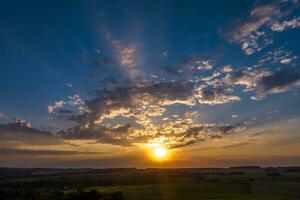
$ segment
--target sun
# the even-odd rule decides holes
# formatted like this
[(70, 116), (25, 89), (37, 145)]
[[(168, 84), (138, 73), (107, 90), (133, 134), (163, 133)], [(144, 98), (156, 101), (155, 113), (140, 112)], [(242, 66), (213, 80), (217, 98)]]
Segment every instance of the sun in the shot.
[(168, 148), (167, 148), (161, 144), (154, 143), (150, 143), (149, 146), (150, 147), (148, 153), (149, 153), (148, 155), (153, 159), (151, 160), (158, 161), (166, 161), (171, 159), (171, 153)]
[(154, 155), (158, 158), (164, 158), (166, 156), (167, 152), (167, 150), (163, 147), (158, 147), (154, 149)]

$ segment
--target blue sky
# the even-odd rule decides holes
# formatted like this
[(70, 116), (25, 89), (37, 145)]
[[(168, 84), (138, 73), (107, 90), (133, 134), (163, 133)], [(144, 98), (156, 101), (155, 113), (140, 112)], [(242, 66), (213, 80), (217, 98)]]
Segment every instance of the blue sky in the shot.
[[(300, 5), (297, 0), (285, 1), (123, 1), (95, 1), (44, 1), (8, 2), (2, 3), (0, 10), (0, 83), (1, 87), (0, 110), (0, 119), (3, 134), (17, 130), (22, 132), (43, 131), (66, 142), (92, 140), (99, 145), (132, 146), (138, 147), (153, 143), (158, 143), (172, 149), (201, 146), (203, 142), (239, 133), (248, 134), (267, 129), (268, 133), (273, 131), (268, 126), (291, 127), (278, 134), (288, 138), (297, 137), (300, 128), (297, 124), (300, 114), (299, 99), (300, 71), (299, 64), (300, 42)], [(239, 137), (237, 143), (250, 145), (250, 140)], [(13, 148), (32, 148), (32, 143)], [(2, 143), (2, 148), (6, 148), (10, 141)], [(294, 147), (292, 154), (300, 147)], [(84, 150), (72, 149), (80, 152)]]

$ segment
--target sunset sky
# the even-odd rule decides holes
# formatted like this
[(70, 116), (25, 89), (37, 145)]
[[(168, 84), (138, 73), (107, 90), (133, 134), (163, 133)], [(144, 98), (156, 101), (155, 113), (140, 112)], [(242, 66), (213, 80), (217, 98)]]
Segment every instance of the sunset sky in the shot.
[[(198, 167), (224, 167), (236, 165), (289, 166), (300, 165), (300, 4), (297, 0), (256, 1), (250, 0), (210, 1), (184, 0), (180, 1), (122, 0), (58, 1), (2, 1), (0, 12), (0, 166), (13, 167)], [(156, 154), (163, 155), (164, 159), (157, 158)]]

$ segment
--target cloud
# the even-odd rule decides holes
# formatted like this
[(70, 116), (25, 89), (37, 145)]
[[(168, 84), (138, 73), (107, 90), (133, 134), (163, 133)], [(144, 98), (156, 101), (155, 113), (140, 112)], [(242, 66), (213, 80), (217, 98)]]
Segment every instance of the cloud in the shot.
[(260, 4), (255, 7), (252, 10), (246, 18), (237, 20), (230, 24), (229, 26), (223, 27), (219, 30), (220, 35), (232, 43), (242, 44), (242, 49), (246, 55), (250, 55), (261, 50), (266, 47), (273, 43), (273, 41), (271, 37), (267, 35), (266, 31), (261, 30), (264, 28), (270, 28), (275, 31), (281, 31), (288, 27), (294, 27), (298, 26), (298, 19), (281, 23), (277, 22), (281, 19), (289, 15), (293, 10), (294, 4), (297, 2), (289, 1), (276, 1), (272, 3)]
[(265, 76), (270, 74), (270, 72), (265, 70), (255, 69), (251, 68), (247, 67), (249, 68), (241, 68), (232, 72), (225, 77), (225, 81), (229, 84), (241, 85), (245, 86), (248, 90), (254, 89), (258, 80)]
[[(175, 69), (165, 65), (160, 68), (169, 75), (174, 76), (165, 78), (153, 75), (148, 80), (140, 68), (141, 60), (139, 56), (139, 48), (137, 44), (114, 39), (109, 36), (109, 42), (113, 49), (118, 67), (124, 72), (125, 76), (106, 77), (101, 80), (101, 86), (96, 92), (94, 97), (84, 100), (78, 95), (71, 96), (66, 100), (57, 101), (47, 108), (50, 113), (67, 116), (70, 121), (77, 123), (74, 127), (60, 131), (58, 135), (67, 140), (77, 139), (82, 140), (95, 140), (95, 142), (127, 146), (154, 143), (162, 143), (169, 148), (180, 147), (199, 142), (222, 137), (228, 133), (238, 132), (245, 128), (244, 124), (233, 125), (208, 123), (200, 123), (192, 113), (182, 116), (175, 114), (169, 114), (173, 107), (180, 105), (183, 109), (190, 109), (200, 105), (206, 105), (210, 106), (241, 101), (241, 97), (235, 90), (237, 85), (243, 86), (244, 92), (251, 91), (256, 92), (256, 99), (261, 98), (268, 94), (275, 93), (279, 91), (286, 91), (291, 87), (297, 85), (299, 71), (293, 71), (294, 76), (284, 73), (279, 75), (275, 72), (260, 68), (265, 63), (252, 67), (246, 67), (235, 69), (230, 65), (218, 67), (217, 59), (213, 59), (215, 55), (194, 54), (187, 57)], [(281, 3), (259, 5), (254, 8), (246, 19), (234, 22), (229, 29), (224, 29), (220, 32), (228, 41), (240, 44), (247, 55), (259, 51), (265, 46), (272, 43), (267, 31), (259, 30), (265, 26), (269, 27), (284, 16), (281, 10)], [(277, 62), (287, 64), (291, 62), (290, 53), (289, 56), (281, 56)], [(275, 53), (267, 56), (279, 58)], [(102, 65), (102, 59), (95, 61)], [(77, 112), (72, 112), (72, 105)], [(236, 119), (239, 115), (232, 115)], [(167, 52), (163, 55), (167, 58)]]
[(256, 31), (261, 27), (279, 18), (280, 16), (280, 9), (279, 5), (273, 4), (265, 4), (263, 5), (259, 5), (252, 10), (250, 14), (247, 18), (243, 20), (239, 20), (231, 24), (231, 25), (220, 30), (220, 34), (231, 42), (235, 42), (239, 43)]
[(293, 56), (291, 51), (284, 49), (284, 47), (280, 47), (276, 49), (268, 52), (266, 54), (259, 62), (259, 65), (265, 65), (277, 63), (286, 64), (288, 64), (293, 60), (297, 58), (297, 56)]
[(116, 127), (111, 127), (93, 124), (88, 127), (82, 127), (78, 126), (72, 129), (67, 130), (59, 133), (64, 139), (75, 140), (73, 139), (80, 140), (88, 140), (92, 139), (97, 141), (98, 142), (102, 143), (118, 145), (125, 146), (130, 146), (134, 143), (139, 142), (144, 142), (146, 141), (142, 141), (142, 138), (138, 138), (138, 136), (134, 137), (130, 136), (131, 135), (131, 131), (133, 130), (130, 124), (120, 125), (114, 126)]
[(256, 89), (257, 93), (257, 96), (253, 98), (256, 99), (260, 99), (267, 95), (267, 94), (271, 94), (283, 92), (287, 91), (293, 87), (298, 86), (299, 86), (300, 82), (300, 71), (298, 67), (288, 67), (279, 70), (261, 78), (257, 83)]
[(286, 67), (281, 69), (274, 72), (261, 69), (249, 68), (242, 68), (238, 70), (234, 71), (226, 76), (225, 80), (228, 84), (241, 85), (246, 86), (244, 92), (251, 90), (256, 90), (256, 96), (250, 98), (257, 100), (264, 98), (267, 95), (276, 93), (285, 92), (294, 87), (300, 85), (300, 72), (298, 67)]
[(273, 132), (269, 130), (265, 130), (267, 131), (260, 131), (253, 133), (250, 135), (249, 136), (250, 138), (254, 138), (259, 137), (270, 134), (273, 134)]
[(214, 105), (218, 104), (222, 104), (232, 102), (239, 101), (241, 100), (240, 97), (232, 95), (230, 95), (232, 92), (233, 91), (229, 88), (225, 87), (219, 87), (221, 86), (213, 88), (214, 87), (206, 87), (200, 90), (199, 97), (199, 103), (204, 104)]
[(250, 55), (261, 50), (265, 47), (273, 43), (273, 40), (267, 37), (265, 32), (254, 31), (247, 39), (246, 39), (242, 41), (242, 49), (246, 55)]
[(76, 115), (75, 120), (80, 122), (80, 124), (84, 124), (101, 123), (106, 118), (113, 118), (117, 116), (133, 116), (148, 115), (150, 111), (149, 108), (157, 110), (164, 106), (175, 104), (193, 105), (195, 102), (193, 96), (194, 88), (194, 84), (190, 82), (163, 82), (159, 83), (147, 82), (143, 84), (124, 86), (119, 86), (110, 89), (104, 88), (98, 91), (96, 98), (85, 102), (85, 104), (90, 112), (77, 117)]
[[(86, 109), (85, 101), (77, 94), (68, 97), (68, 100), (64, 101), (65, 100), (59, 100), (54, 102), (53, 105), (49, 105), (48, 107), (48, 111), (49, 113), (53, 113), (56, 109), (60, 113), (65, 113), (63, 114), (71, 113), (74, 108), (79, 113), (89, 112), (87, 108)], [(71, 109), (61, 109), (65, 107), (69, 108)], [(59, 109), (61, 110), (58, 110)], [(68, 112), (65, 112), (66, 111)]]
[(48, 108), (48, 112), (51, 113), (56, 109), (58, 108), (62, 108), (64, 104), (65, 104), (63, 100), (57, 100), (59, 101), (55, 101), (53, 105), (49, 105)]
[[(169, 148), (177, 148), (185, 146), (199, 142), (202, 142), (214, 139), (219, 139), (229, 134), (240, 132), (245, 128), (243, 124), (229, 125), (206, 124), (188, 123), (186, 120), (181, 122), (174, 122), (170, 123), (170, 126), (166, 126), (163, 131), (165, 137), (167, 138), (168, 142), (163, 141), (161, 142), (169, 144)], [(153, 143), (156, 143), (156, 140), (154, 139)], [(159, 139), (158, 142), (159, 144)]]
[(194, 106), (197, 102), (201, 104), (206, 104), (210, 105), (221, 104), (238, 101), (241, 99), (238, 96), (232, 95), (233, 90), (231, 88), (220, 85), (206, 86), (198, 82), (173, 81), (157, 82), (147, 81), (149, 82), (140, 83), (136, 85), (118, 86), (111, 88), (106, 88), (100, 89), (97, 93), (97, 97), (93, 99), (85, 101), (86, 109), (89, 111), (73, 117), (72, 119), (82, 126), (89, 126), (94, 123), (98, 124), (102, 123), (104, 119), (113, 119), (116, 117), (121, 116), (127, 118), (135, 118), (136, 122), (145, 125), (147, 124), (152, 116), (159, 116), (163, 115), (167, 107), (171, 105), (178, 104), (189, 106)]
[[(275, 72), (255, 67), (245, 67), (235, 70), (229, 65), (215, 71), (211, 77), (194, 76), (194, 78), (189, 80), (169, 80), (159, 81), (157, 80), (121, 81), (121, 79), (111, 80), (109, 86), (106, 84), (98, 90), (95, 97), (88, 100), (83, 100), (78, 95), (70, 96), (67, 101), (54, 103), (53, 107), (59, 107), (57, 114), (68, 115), (68, 119), (77, 124), (72, 128), (60, 131), (58, 135), (66, 140), (96, 140), (94, 142), (126, 146), (141, 145), (153, 143), (160, 143), (169, 148), (177, 148), (203, 141), (219, 138), (221, 138), (228, 133), (235, 133), (244, 130), (246, 122), (234, 125), (201, 123), (197, 119), (196, 115), (189, 113), (182, 116), (170, 115), (166, 115), (169, 107), (180, 104), (190, 108), (200, 104), (213, 105), (231, 103), (242, 100), (239, 96), (235, 95), (234, 90), (236, 85), (244, 86), (244, 93), (251, 90), (256, 92), (256, 96), (252, 99), (260, 99), (269, 94), (281, 91), (287, 91), (289, 88), (297, 85), (299, 80), (300, 74), (298, 69), (294, 67), (288, 67)], [(72, 113), (64, 106), (81, 106), (85, 108), (81, 112)], [(194, 63), (193, 58), (188, 64)], [(232, 115), (234, 119), (238, 115)]]
[(92, 125), (88, 127), (79, 127), (60, 134), (66, 139), (79, 139), (83, 140), (94, 139), (100, 142), (112, 144), (116, 145), (129, 146), (143, 144), (162, 144), (168, 148), (177, 148), (192, 144), (222, 137), (228, 134), (235, 133), (242, 131), (245, 127), (243, 124), (229, 125), (205, 124), (205, 123), (200, 124), (195, 122), (189, 118), (184, 118), (166, 122), (160, 125), (158, 124), (150, 124), (146, 127), (140, 128), (134, 127), (129, 124), (122, 125), (118, 125), (114, 127), (110, 127), (102, 125)]
[(240, 142), (238, 143), (227, 145), (222, 146), (222, 148), (233, 148), (238, 147), (245, 146), (251, 143), (247, 142)]
[(75, 151), (57, 150), (47, 150), (39, 149), (41, 150), (29, 149), (12, 149), (8, 148), (6, 149), (0, 148), (0, 156), (18, 156), (22, 155), (31, 156), (57, 156), (76, 155), (99, 155), (108, 154), (105, 152), (99, 152), (79, 151)]
[(214, 72), (213, 73), (211, 76), (206, 77), (202, 77), (201, 80), (207, 82), (208, 82), (216, 78), (217, 77), (218, 77), (222, 74), (220, 72), (216, 71)]
[(210, 60), (203, 59), (197, 58), (193, 56), (191, 56), (187, 58), (183, 61), (183, 64), (188, 70), (193, 71), (198, 70), (202, 71), (207, 70), (211, 70), (213, 67), (212, 61)]
[(27, 120), (25, 120), (21, 118), (15, 117), (17, 118), (14, 118), (11, 120), (10, 127), (13, 127), (18, 128), (16, 127), (23, 128), (31, 128), (31, 123), (26, 121)]
[(14, 118), (12, 121), (6, 124), (0, 124), (0, 146), (3, 147), (7, 146), (7, 147), (11, 148), (12, 146), (16, 148), (16, 147), (21, 146), (39, 146), (56, 145), (63, 144), (63, 142), (60, 138), (55, 136), (52, 132), (45, 130), (31, 127), (30, 123), (25, 121), (25, 120), (18, 118)]
[(120, 40), (116, 40), (112, 39), (111, 42), (117, 53), (117, 59), (119, 63), (122, 68), (123, 69), (128, 72), (129, 76), (134, 79), (138, 78), (138, 77), (142, 76), (142, 73), (138, 66), (141, 62), (141, 60), (138, 55), (138, 46), (135, 44), (128, 44)]
[(281, 60), (280, 59), (280, 63), (285, 64), (289, 64), (292, 60), (292, 58), (286, 58)]
[[(232, 95), (233, 90), (229, 87), (212, 82), (208, 85), (200, 81), (167, 81), (161, 82), (145, 81), (132, 84), (99, 89), (95, 98), (85, 101), (84, 103), (88, 111), (77, 115), (70, 116), (70, 120), (78, 124), (69, 130), (60, 131), (59, 135), (66, 139), (82, 139), (80, 140), (94, 139), (101, 143), (106, 143), (127, 146), (138, 144), (153, 143), (162, 143), (171, 148), (183, 146), (208, 139), (219, 138), (225, 134), (238, 129), (241, 125), (232, 126), (228, 125), (206, 124), (198, 123), (194, 120), (196, 115), (191, 113), (178, 117), (163, 117), (169, 106), (180, 104), (189, 107), (195, 106), (197, 103), (211, 105), (222, 104), (241, 100), (238, 96)], [(161, 118), (166, 118), (166, 120), (158, 120)]]
[(286, 30), (287, 29), (294, 29), (300, 27), (300, 17), (295, 17), (294, 19), (287, 21), (279, 22), (275, 22), (277, 23), (272, 24), (271, 29), (274, 31), (278, 32), (282, 32)]
[(222, 70), (224, 73), (228, 73), (233, 71), (233, 68), (229, 65), (225, 66), (222, 68)]

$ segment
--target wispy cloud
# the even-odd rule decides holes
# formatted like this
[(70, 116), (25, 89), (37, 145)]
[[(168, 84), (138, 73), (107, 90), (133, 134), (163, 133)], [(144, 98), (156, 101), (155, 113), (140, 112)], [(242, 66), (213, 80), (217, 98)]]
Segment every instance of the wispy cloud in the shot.
[[(237, 20), (233, 22), (228, 26), (221, 28), (219, 32), (225, 38), (230, 42), (240, 44), (242, 45), (242, 50), (248, 55), (252, 54), (259, 51), (273, 43), (272, 37), (268, 35), (268, 31), (270, 28), (274, 31), (282, 31), (286, 28), (290, 27), (295, 29), (298, 25), (298, 18), (291, 21), (285, 21), (281, 23), (279, 21), (283, 18), (289, 15), (292, 11), (294, 6), (297, 2), (291, 1), (275, 1), (271, 3), (259, 4), (254, 8), (253, 8), (249, 14), (246, 18)], [(265, 27), (267, 30), (264, 30)]]
[(282, 22), (277, 22), (273, 24), (272, 24), (271, 28), (273, 31), (280, 32), (285, 31), (287, 29), (294, 29), (300, 27), (300, 17), (296, 17), (296, 18), (286, 21), (286, 20)]
[(110, 42), (115, 51), (117, 60), (119, 64), (119, 65), (124, 71), (128, 73), (128, 74), (131, 79), (135, 79), (139, 78), (144, 75), (143, 74), (142, 70), (141, 70), (139, 65), (142, 63), (141, 55), (139, 55), (138, 45), (135, 43), (125, 42), (121, 40), (115, 39), (110, 35), (109, 34), (108, 39)]
[[(69, 95), (68, 100), (59, 100), (54, 102), (53, 105), (48, 105), (48, 112), (51, 113), (55, 112), (57, 110), (61, 113), (73, 113), (73, 111), (68, 109), (70, 109), (75, 108), (78, 113), (80, 113), (89, 112), (86, 107), (85, 102), (78, 94), (74, 94), (76, 95), (70, 96)], [(67, 106), (67, 110), (62, 109)]]

